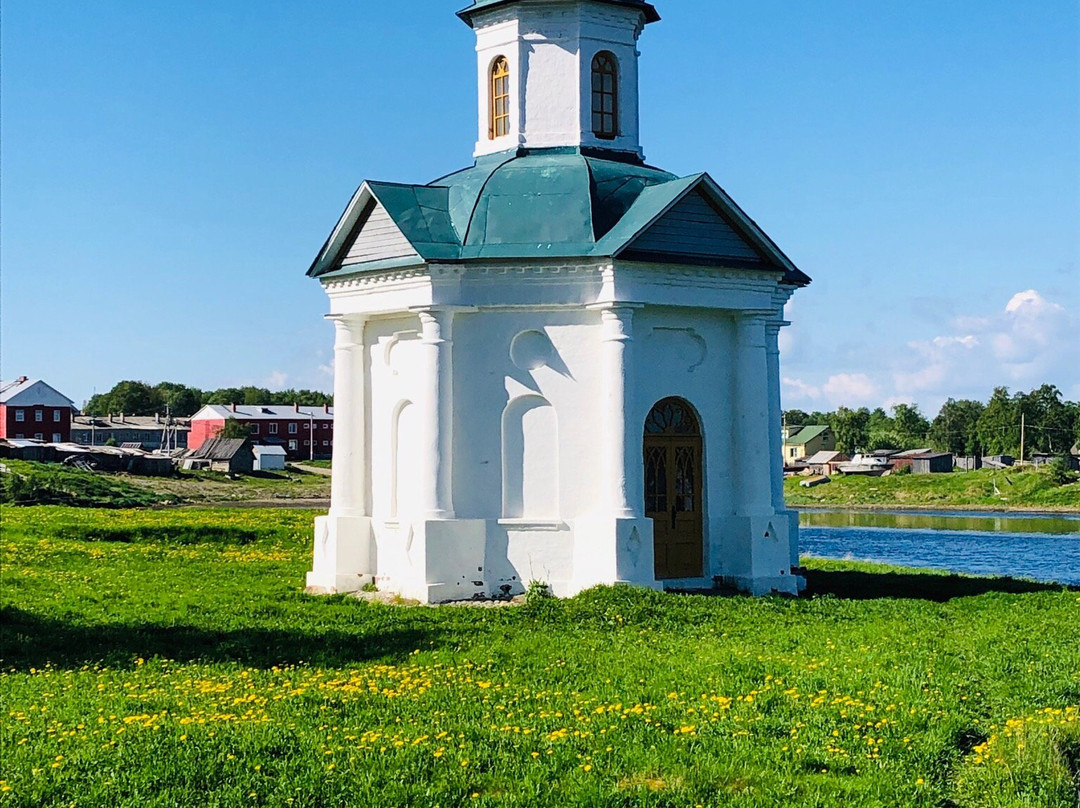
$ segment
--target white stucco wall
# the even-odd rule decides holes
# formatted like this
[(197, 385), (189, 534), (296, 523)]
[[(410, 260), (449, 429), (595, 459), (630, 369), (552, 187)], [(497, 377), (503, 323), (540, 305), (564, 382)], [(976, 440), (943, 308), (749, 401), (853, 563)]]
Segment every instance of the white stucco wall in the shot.
[[(367, 464), (353, 476), (365, 489), (335, 497), (371, 504), (360, 521), (342, 522), (342, 530), (370, 536), (372, 549), (342, 556), (368, 560), (366, 575), (383, 587), (423, 601), (521, 592), (530, 580), (542, 580), (563, 596), (593, 584), (626, 580), (647, 586), (652, 580), (652, 523), (644, 517), (642, 450), (645, 420), (653, 405), (669, 396), (684, 399), (697, 413), (703, 430), (703, 577), (668, 584), (707, 586), (720, 579), (753, 591), (793, 591), (794, 523), (777, 495), (769, 414), (779, 382), (774, 349), (781, 307), (791, 290), (780, 289), (778, 273), (599, 264), (506, 271), (498, 267), (432, 267), (328, 283), (335, 318), (354, 324), (345, 331), (363, 344), (338, 356), (347, 368), (362, 368), (363, 407), (338, 405), (338, 417), (363, 426), (356, 436), (334, 443), (343, 456), (355, 439)], [(440, 441), (431, 437), (436, 346), (450, 374), (446, 412), (441, 416), (449, 465), (444, 518), (433, 519), (423, 498)], [(441, 321), (439, 347), (427, 340), (424, 322)], [(342, 575), (316, 572), (311, 581), (342, 581)], [(617, 307), (622, 325), (612, 331), (611, 305)], [(334, 548), (333, 529), (326, 528), (323, 544)], [(612, 334), (626, 337), (612, 355)], [(621, 396), (616, 411), (610, 408), (613, 389)], [(620, 296), (645, 303), (604, 302)]]
[[(478, 135), (475, 155), (490, 154), (518, 147), (598, 147), (640, 154), (637, 40), (641, 33), (641, 12), (605, 4), (569, 0), (549, 3), (524, 3), (478, 15), (474, 20), (477, 43)], [(591, 108), (591, 69), (594, 56), (601, 51), (613, 53), (619, 66), (619, 136), (613, 140), (599, 139), (593, 134)], [(511, 99), (510, 134), (499, 138), (489, 138), (490, 114), (490, 70), (499, 55), (509, 61)]]

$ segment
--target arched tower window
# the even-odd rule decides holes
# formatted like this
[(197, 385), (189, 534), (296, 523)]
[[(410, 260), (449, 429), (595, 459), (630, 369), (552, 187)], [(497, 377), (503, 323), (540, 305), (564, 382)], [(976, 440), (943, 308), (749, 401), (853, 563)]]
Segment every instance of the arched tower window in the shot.
[(598, 138), (612, 140), (619, 135), (618, 117), (619, 98), (618, 65), (614, 55), (608, 52), (600, 52), (594, 58), (592, 64), (592, 108), (593, 132)]
[(510, 92), (509, 87), (510, 73), (508, 60), (501, 55), (492, 64), (490, 76), (490, 111), (489, 138), (494, 139), (508, 135), (510, 131)]

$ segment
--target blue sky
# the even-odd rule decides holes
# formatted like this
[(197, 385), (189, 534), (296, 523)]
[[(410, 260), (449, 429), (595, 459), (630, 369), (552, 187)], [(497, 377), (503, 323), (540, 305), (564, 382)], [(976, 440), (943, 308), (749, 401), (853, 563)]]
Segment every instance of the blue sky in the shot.
[[(444, 0), (190, 3), (47, 0), (5, 0), (2, 33), (2, 307), (0, 373), (43, 377), (78, 402), (122, 379), (173, 380), (208, 388), (247, 383), (328, 388), (333, 329), (321, 320), (326, 298), (304, 272), (357, 185), (365, 178), (422, 183), (470, 163), (476, 128), (473, 35)], [(808, 408), (915, 401), (932, 413), (948, 395), (986, 397), (996, 383), (1024, 389), (1048, 380), (1080, 400), (1080, 12), (1074, 0), (874, 3), (761, 0), (659, 0), (662, 23), (649, 26), (642, 40), (642, 138), (649, 162), (682, 174), (707, 170), (816, 282), (794, 299), (784, 340), (785, 405)]]

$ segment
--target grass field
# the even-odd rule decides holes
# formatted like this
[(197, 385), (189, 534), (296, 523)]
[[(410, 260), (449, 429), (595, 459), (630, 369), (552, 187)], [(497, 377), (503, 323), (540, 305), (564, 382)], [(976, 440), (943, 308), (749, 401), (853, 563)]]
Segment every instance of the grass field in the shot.
[(80, 507), (138, 507), (154, 505), (293, 502), (297, 504), (328, 501), (330, 494), (330, 478), (319, 474), (306, 473), (291, 467), (284, 471), (239, 476), (235, 480), (225, 474), (205, 471), (193, 472), (182, 471), (170, 477), (146, 477), (121, 474), (95, 473), (53, 464), (6, 460), (5, 464), (11, 473), (1, 475), (0, 502), (20, 504), (50, 504)]
[(979, 471), (928, 475), (900, 475), (884, 477), (838, 476), (831, 483), (811, 488), (803, 488), (798, 484), (805, 478), (792, 477), (785, 480), (785, 496), (789, 505), (796, 507), (818, 506), (827, 507), (974, 508), (1002, 510), (1014, 509), (1080, 511), (1080, 481), (1061, 486), (1055, 484), (1047, 472), (1033, 469), (1004, 471), (984, 469)]
[(1080, 756), (1080, 593), (1035, 585), (820, 562), (809, 573), (814, 596), (798, 600), (694, 597), (602, 588), (563, 602), (539, 598), (517, 608), (428, 608), (374, 605), (343, 597), (318, 598), (299, 591), (309, 562), (310, 513), (280, 510), (110, 511), (6, 507), (2, 513), (2, 697), (0, 806), (769, 806), (852, 806), (998, 808), (1075, 807)]

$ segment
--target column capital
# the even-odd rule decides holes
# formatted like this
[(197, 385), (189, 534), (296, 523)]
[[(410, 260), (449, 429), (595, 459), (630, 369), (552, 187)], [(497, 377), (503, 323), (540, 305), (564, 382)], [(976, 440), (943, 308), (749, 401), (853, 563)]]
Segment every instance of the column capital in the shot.
[(606, 342), (628, 342), (633, 340), (632, 327), (634, 312), (638, 309), (643, 308), (643, 304), (630, 304), (606, 303), (589, 306), (589, 310), (599, 311), (601, 315), (602, 329), (601, 341)]
[(363, 337), (364, 327), (368, 319), (368, 315), (364, 313), (358, 314), (329, 314), (324, 316), (325, 320), (334, 323), (337, 336), (337, 348), (349, 345), (359, 345), (363, 343)]
[(782, 328), (792, 325), (789, 321), (781, 320), (766, 320), (766, 327), (767, 333), (771, 336), (777, 336)]

